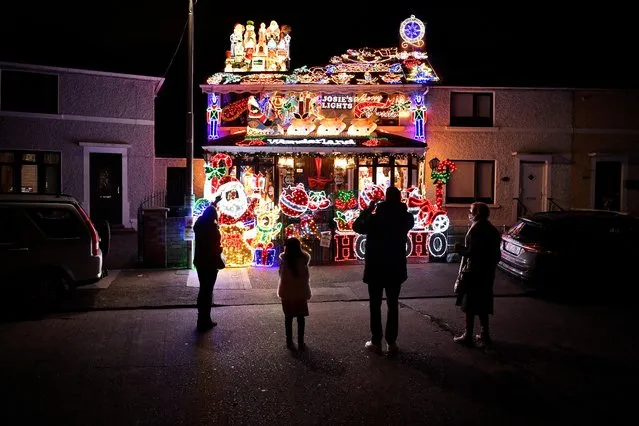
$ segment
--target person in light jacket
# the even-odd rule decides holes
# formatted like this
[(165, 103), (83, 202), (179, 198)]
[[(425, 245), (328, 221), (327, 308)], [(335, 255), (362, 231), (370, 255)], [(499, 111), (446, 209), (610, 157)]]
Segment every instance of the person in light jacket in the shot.
[(277, 294), (280, 297), (285, 318), (286, 344), (289, 349), (294, 350), (295, 348), (292, 337), (292, 329), (293, 319), (297, 317), (298, 345), (298, 350), (305, 350), (304, 336), (305, 328), (305, 317), (309, 315), (308, 305), (308, 301), (311, 297), (310, 278), (309, 271), (310, 255), (302, 249), (300, 240), (296, 238), (288, 238), (285, 243), (285, 251), (279, 256), (280, 262), (279, 274), (280, 276)]

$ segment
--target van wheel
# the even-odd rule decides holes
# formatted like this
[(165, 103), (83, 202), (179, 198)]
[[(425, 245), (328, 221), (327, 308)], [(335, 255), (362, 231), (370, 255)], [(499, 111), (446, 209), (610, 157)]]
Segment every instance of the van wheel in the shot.
[(97, 230), (100, 238), (100, 242), (99, 245), (102, 252), (104, 259), (108, 254), (110, 249), (111, 231), (110, 223), (106, 220), (100, 220), (96, 225)]

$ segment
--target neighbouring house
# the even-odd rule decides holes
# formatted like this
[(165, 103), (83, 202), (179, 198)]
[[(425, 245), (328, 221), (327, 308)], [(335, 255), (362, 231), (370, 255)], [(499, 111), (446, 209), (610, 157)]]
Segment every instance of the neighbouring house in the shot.
[(445, 158), (454, 161), (456, 169), (445, 188), (444, 204), (453, 223), (461, 225), (467, 223), (469, 205), (474, 201), (483, 201), (491, 207), (491, 218), (494, 224), (510, 226), (520, 214), (549, 210), (555, 204), (566, 208), (570, 207), (570, 176), (572, 133), (572, 91), (563, 89), (519, 88), (434, 87), (429, 93), (428, 151), (427, 158)]
[(153, 189), (155, 112), (155, 98), (163, 83), (164, 78), (97, 71), (0, 62), (0, 192), (31, 193), (65, 193), (76, 197), (94, 220), (107, 220), (114, 226), (137, 229), (137, 208)]
[[(639, 214), (639, 193), (636, 188), (639, 177), (639, 125), (635, 118), (639, 109), (639, 91), (559, 88), (473, 87), (433, 86), (428, 95), (429, 108), (427, 161), (432, 158), (451, 159), (457, 167), (445, 188), (444, 203), (452, 224), (466, 224), (469, 204), (473, 201), (484, 201), (491, 207), (494, 224), (511, 226), (519, 216), (540, 211), (576, 208), (606, 209)], [(429, 192), (435, 189), (430, 185)]]
[(588, 208), (617, 210), (639, 215), (639, 123), (637, 119), (639, 111), (639, 90), (574, 90), (573, 95), (573, 122), (574, 132), (572, 150), (572, 198), (571, 205), (576, 208)]

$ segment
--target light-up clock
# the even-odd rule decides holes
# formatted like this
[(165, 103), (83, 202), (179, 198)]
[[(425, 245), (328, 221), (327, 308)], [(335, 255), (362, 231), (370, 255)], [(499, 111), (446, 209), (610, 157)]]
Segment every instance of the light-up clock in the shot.
[(400, 26), (400, 35), (403, 41), (402, 45), (406, 48), (409, 44), (415, 47), (421, 47), (425, 44), (423, 40), (425, 35), (425, 25), (422, 21), (418, 19), (412, 14), (411, 17), (403, 21)]

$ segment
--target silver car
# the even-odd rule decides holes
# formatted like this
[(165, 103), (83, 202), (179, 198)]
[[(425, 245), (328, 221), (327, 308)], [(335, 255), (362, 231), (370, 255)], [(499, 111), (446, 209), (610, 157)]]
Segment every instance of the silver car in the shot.
[(639, 219), (622, 213), (606, 211), (588, 210), (570, 210), (572, 211), (536, 213), (528, 217), (520, 218), (517, 223), (502, 235), (501, 258), (499, 268), (517, 277), (539, 284), (568, 286), (572, 284), (582, 285), (606, 278), (626, 276), (631, 269), (631, 264), (637, 255), (637, 237), (639, 233)]
[[(69, 196), (34, 194), (1, 194), (0, 199), (0, 281), (4, 285), (15, 285), (23, 287), (36, 284), (46, 284), (47, 290), (69, 288), (97, 282), (103, 275), (103, 255), (100, 245), (100, 238), (94, 225), (75, 198)], [(43, 286), (33, 286), (39, 289)]]

